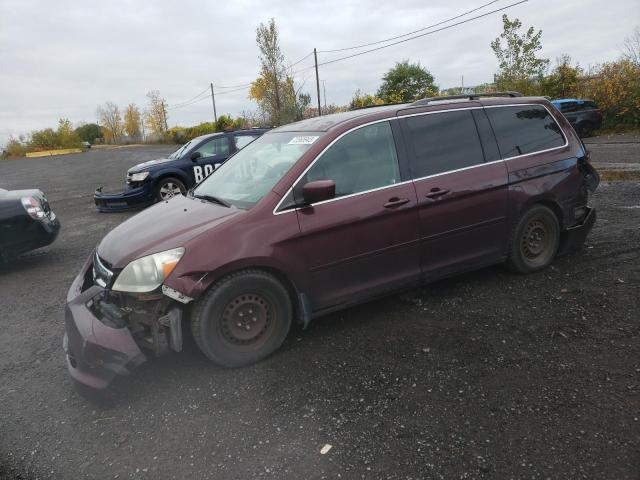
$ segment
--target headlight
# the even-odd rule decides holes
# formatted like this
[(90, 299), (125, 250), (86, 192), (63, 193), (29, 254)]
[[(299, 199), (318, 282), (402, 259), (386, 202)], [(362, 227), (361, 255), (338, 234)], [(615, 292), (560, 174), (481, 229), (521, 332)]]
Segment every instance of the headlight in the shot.
[(133, 173), (129, 175), (129, 180), (133, 182), (141, 182), (145, 180), (149, 175), (150, 172), (146, 171), (143, 172)]
[(143, 257), (129, 263), (118, 276), (112, 288), (117, 291), (141, 293), (153, 291), (160, 286), (173, 270), (184, 253), (185, 249), (181, 247), (174, 249), (165, 251)]

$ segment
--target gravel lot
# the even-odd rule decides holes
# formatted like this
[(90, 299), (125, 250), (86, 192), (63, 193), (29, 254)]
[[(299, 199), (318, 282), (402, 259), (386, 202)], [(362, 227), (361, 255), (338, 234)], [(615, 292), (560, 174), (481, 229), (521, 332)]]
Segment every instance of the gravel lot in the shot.
[[(0, 162), (0, 188), (38, 187), (46, 192), (63, 225), (59, 240), (43, 253), (30, 255), (0, 272), (0, 478), (149, 478), (292, 479), (315, 478), (420, 479), (485, 478), (639, 479), (640, 460), (640, 182), (602, 183), (595, 197), (599, 218), (583, 252), (557, 260), (549, 270), (529, 276), (514, 275), (496, 266), (320, 318), (305, 331), (294, 329), (284, 347), (268, 360), (246, 369), (226, 370), (210, 365), (190, 341), (185, 352), (148, 362), (124, 382), (122, 398), (111, 408), (98, 408), (75, 393), (68, 378), (61, 346), (64, 327), (63, 307), (67, 289), (89, 252), (111, 228), (132, 214), (98, 214), (92, 205), (92, 191), (101, 184), (112, 190), (121, 186), (127, 166), (169, 153), (171, 147), (134, 147), (47, 158)], [(638, 161), (638, 144), (591, 145), (596, 163)], [(326, 443), (333, 447), (325, 456), (319, 452)]]

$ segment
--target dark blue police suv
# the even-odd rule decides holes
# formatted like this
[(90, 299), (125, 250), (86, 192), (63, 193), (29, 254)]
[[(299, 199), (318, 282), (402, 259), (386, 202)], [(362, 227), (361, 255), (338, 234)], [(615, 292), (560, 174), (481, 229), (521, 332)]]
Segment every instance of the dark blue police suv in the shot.
[(184, 194), (211, 173), (230, 156), (266, 132), (267, 128), (254, 128), (250, 129), (216, 133), (197, 137), (188, 142), (166, 158), (154, 160), (139, 164), (129, 169), (127, 173), (125, 190), (120, 193), (104, 193), (101, 186), (95, 191), (94, 198), (98, 211), (117, 211), (145, 207), (157, 201), (168, 199), (176, 195)]

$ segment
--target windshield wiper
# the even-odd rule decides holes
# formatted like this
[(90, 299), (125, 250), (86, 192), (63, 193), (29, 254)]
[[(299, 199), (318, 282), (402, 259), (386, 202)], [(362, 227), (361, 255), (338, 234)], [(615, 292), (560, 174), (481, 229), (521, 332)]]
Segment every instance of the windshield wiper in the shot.
[(196, 198), (219, 204), (228, 208), (232, 205), (226, 201), (214, 196), (205, 194), (206, 195), (195, 195), (194, 193), (193, 197)]

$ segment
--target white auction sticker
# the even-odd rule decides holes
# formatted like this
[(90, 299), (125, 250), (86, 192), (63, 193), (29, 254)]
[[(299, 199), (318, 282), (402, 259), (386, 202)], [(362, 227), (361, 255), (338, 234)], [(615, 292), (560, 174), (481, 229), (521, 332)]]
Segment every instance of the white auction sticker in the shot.
[(288, 144), (297, 145), (309, 145), (315, 142), (319, 137), (320, 136), (296, 136), (289, 141)]

